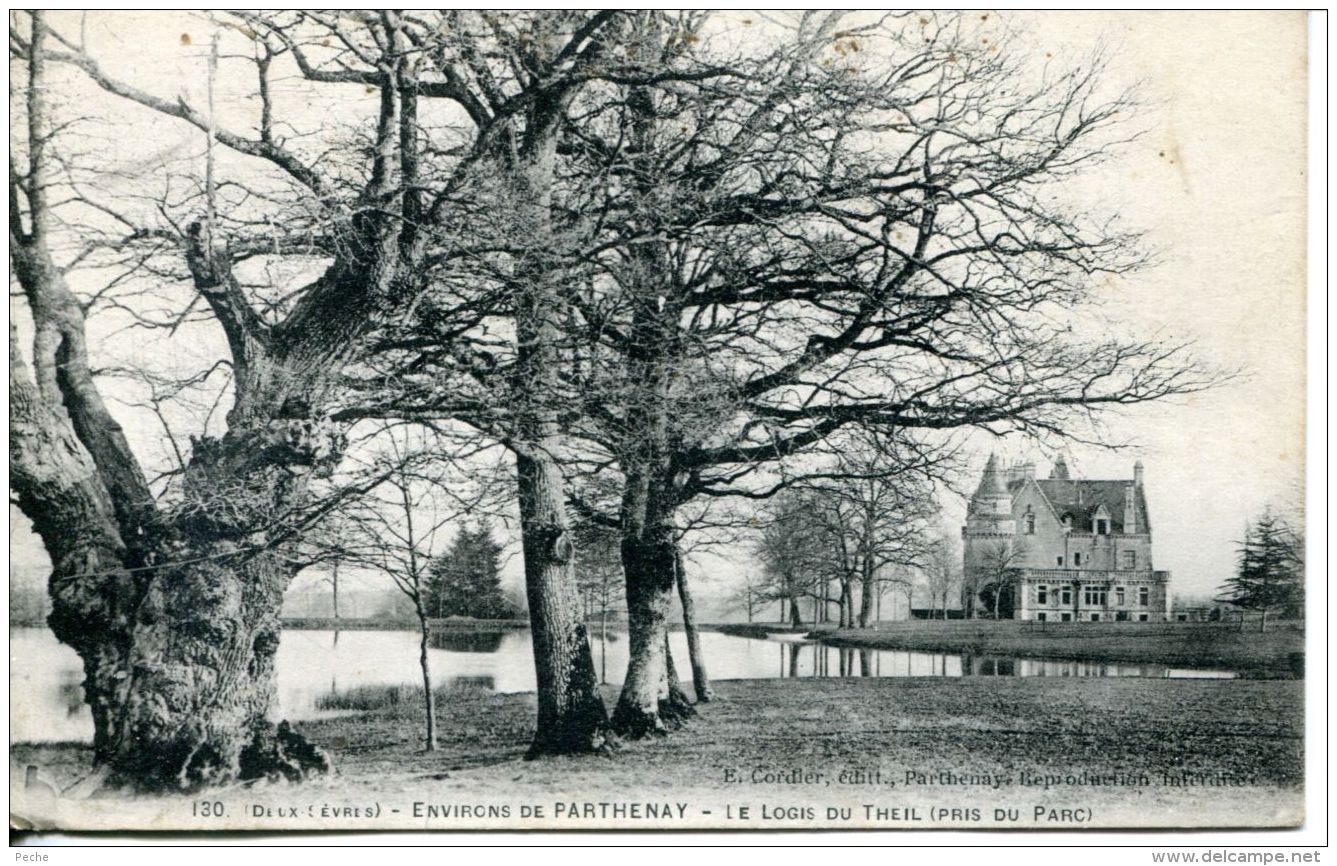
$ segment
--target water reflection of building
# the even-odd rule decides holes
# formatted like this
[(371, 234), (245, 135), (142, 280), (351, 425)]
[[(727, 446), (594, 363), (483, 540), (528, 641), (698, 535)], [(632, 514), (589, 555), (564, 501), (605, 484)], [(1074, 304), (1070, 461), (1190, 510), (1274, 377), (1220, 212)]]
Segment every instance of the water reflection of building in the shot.
[(1168, 572), (1153, 570), (1151, 529), (1144, 489), (1143, 463), (1136, 462), (1132, 480), (1092, 480), (1071, 478), (1065, 461), (1059, 457), (1047, 479), (1036, 479), (1033, 463), (1016, 464), (1005, 472), (992, 454), (969, 506), (967, 524), (963, 527), (966, 609), (981, 608), (981, 595), (999, 594), (998, 609), (1001, 617), (1040, 621), (1165, 621), (1168, 617)]
[(1129, 677), (1162, 678), (1168, 676), (1169, 668), (1163, 665), (1142, 665), (1122, 663), (1113, 663), (1083, 660), (1045, 660), (1023, 659), (1015, 662), (1017, 676), (1074, 677)]
[(782, 678), (803, 677), (848, 677), (867, 678), (890, 677), (959, 677), (967, 672), (959, 653), (886, 650), (834, 646), (818, 642), (790, 642), (770, 641), (775, 644), (778, 661), (778, 676)]

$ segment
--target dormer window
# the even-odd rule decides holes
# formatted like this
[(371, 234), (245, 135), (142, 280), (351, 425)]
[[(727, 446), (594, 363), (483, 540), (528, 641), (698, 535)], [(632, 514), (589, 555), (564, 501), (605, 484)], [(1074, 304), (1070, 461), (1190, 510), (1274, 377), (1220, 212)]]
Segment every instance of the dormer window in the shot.
[(1110, 514), (1103, 504), (1098, 507), (1093, 515), (1093, 526), (1095, 534), (1100, 535), (1108, 535), (1110, 532)]
[(1072, 525), (1072, 518), (1071, 514), (1064, 514), (1062, 518), (1062, 526), (1065, 531), (1071, 531)]

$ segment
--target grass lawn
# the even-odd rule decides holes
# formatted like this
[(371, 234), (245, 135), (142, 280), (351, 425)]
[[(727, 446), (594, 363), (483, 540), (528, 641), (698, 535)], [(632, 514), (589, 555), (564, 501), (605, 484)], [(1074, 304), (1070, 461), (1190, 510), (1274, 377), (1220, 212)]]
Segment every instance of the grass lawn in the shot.
[[(879, 826), (918, 829), (953, 826), (1070, 829), (1086, 826), (1270, 826), (1298, 824), (1302, 810), (1302, 681), (1195, 681), (989, 677), (952, 679), (810, 679), (719, 682), (719, 696), (681, 731), (664, 738), (624, 744), (608, 755), (523, 761), (534, 715), (534, 695), (451, 694), (439, 700), (440, 751), (421, 752), (421, 708), (412, 701), (298, 726), (334, 753), (339, 775), (305, 784), (240, 786), (204, 798), (224, 801), (230, 818), (254, 808), (297, 808), (300, 814), (266, 814), (262, 826), (426, 829), (539, 826), (574, 829), (614, 826), (743, 827)], [(131, 819), (124, 805), (105, 795), (61, 807), (65, 822), (142, 821), (148, 826), (218, 827), (191, 815), (185, 796), (138, 800)], [(11, 779), (22, 779), (23, 765), (36, 763), (53, 782), (65, 785), (87, 771), (87, 747), (18, 745), (13, 749)], [(605, 811), (605, 804), (681, 803), (682, 816), (656, 823)], [(313, 803), (382, 805), (378, 817), (351, 816), (333, 822), (306, 814)], [(448, 817), (440, 809), (461, 804), (510, 810), (508, 816)], [(523, 805), (544, 808), (543, 821), (520, 821)], [(850, 808), (850, 821), (826, 821), (826, 809)], [(1017, 821), (993, 822), (994, 809), (1016, 809)], [(1081, 817), (1052, 819), (1065, 809)], [(886, 808), (885, 819), (863, 807)]]
[[(1237, 670), (1251, 677), (1287, 677), (1303, 675), (1304, 625), (1293, 622), (1276, 623), (1260, 634), (1253, 623), (1243, 632), (1233, 623), (1046, 623), (976, 620), (914, 620), (882, 623), (871, 629), (820, 630), (825, 642), (841, 646), (931, 651), (1039, 658), (1123, 662)], [(744, 626), (716, 626), (727, 633), (753, 634), (790, 629), (784, 627), (755, 624)]]

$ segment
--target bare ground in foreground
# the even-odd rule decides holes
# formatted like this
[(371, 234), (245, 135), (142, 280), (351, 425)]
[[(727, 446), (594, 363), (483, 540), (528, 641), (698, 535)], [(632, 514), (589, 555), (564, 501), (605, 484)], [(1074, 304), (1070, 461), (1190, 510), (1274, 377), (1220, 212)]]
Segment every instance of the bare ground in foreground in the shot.
[[(151, 828), (224, 826), (429, 829), (538, 826), (518, 819), (521, 805), (543, 806), (543, 825), (580, 830), (603, 826), (742, 827), (882, 826), (921, 829), (942, 826), (1072, 829), (1076, 826), (1279, 826), (1300, 822), (1303, 767), (1303, 682), (1022, 678), (739, 680), (717, 683), (720, 698), (673, 736), (626, 744), (608, 755), (524, 761), (533, 715), (533, 695), (452, 694), (439, 701), (440, 750), (421, 752), (421, 709), (413, 702), (298, 726), (335, 753), (338, 776), (301, 785), (237, 786), (206, 796), (144, 798), (128, 816), (125, 805), (106, 793), (80, 802), (61, 801), (57, 819), (93, 827), (108, 821)], [(11, 786), (21, 787), (24, 765), (33, 764), (60, 786), (88, 771), (88, 750), (84, 746), (16, 744), (11, 757)], [(640, 803), (669, 801), (686, 805), (682, 817), (649, 823), (601, 808), (554, 815), (557, 803)], [(460, 819), (429, 814), (428, 804), (510, 807), (509, 816)], [(315, 803), (383, 804), (376, 817), (351, 814), (329, 821), (305, 810)], [(221, 800), (228, 810), (225, 824), (196, 819), (187, 806), (199, 799)], [(850, 808), (853, 819), (835, 825), (824, 819), (828, 808)], [(1086, 810), (1082, 819), (1037, 817), (1041, 810)], [(995, 809), (1016, 809), (1016, 822), (992, 823)], [(903, 810), (880, 820), (864, 806)], [(749, 819), (737, 820), (740, 806), (749, 806)], [(271, 806), (300, 812), (264, 813)]]

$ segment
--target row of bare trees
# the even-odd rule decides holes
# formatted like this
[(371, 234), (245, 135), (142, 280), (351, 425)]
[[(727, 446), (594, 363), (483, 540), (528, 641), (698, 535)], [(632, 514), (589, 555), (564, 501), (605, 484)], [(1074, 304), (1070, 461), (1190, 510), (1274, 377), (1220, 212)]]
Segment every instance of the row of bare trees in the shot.
[(759, 516), (763, 526), (755, 533), (753, 551), (761, 567), (760, 574), (748, 581), (737, 601), (752, 605), (780, 602), (782, 619), (792, 626), (804, 626), (801, 601), (812, 611), (812, 626), (831, 622), (842, 628), (867, 628), (880, 621), (882, 600), (888, 595), (903, 596), (906, 607), (914, 610), (916, 601), (931, 614), (945, 618), (949, 609), (956, 609), (964, 589), (960, 546), (940, 529), (941, 514), (930, 481), (946, 467), (925, 466), (929, 476), (910, 474), (902, 464), (888, 464), (882, 454), (848, 451), (841, 462), (858, 467), (856, 474), (822, 473), (775, 496)]
[[(416, 460), (355, 461), (358, 442), (408, 424), (432, 431), (445, 464), (494, 447), (507, 451), (518, 512), (539, 697), (532, 754), (599, 750), (609, 737), (665, 732), (687, 711), (667, 647), (668, 612), (675, 592), (690, 625), (694, 611), (683, 559), (684, 534), (712, 526), (731, 501), (820, 495), (825, 506), (813, 528), (845, 546), (833, 567), (843, 623), (868, 620), (868, 593), (856, 614), (853, 595), (912, 547), (919, 487), (952, 451), (952, 432), (973, 428), (1064, 436), (1097, 411), (1194, 391), (1212, 382), (1177, 346), (1082, 332), (1076, 312), (1095, 279), (1131, 273), (1144, 262), (1135, 235), (1064, 197), (1067, 183), (1129, 140), (1133, 98), (1103, 82), (1100, 64), (1037, 64), (988, 40), (973, 17), (809, 13), (779, 17), (607, 10), (596, 12), (263, 12), (205, 18), (218, 35), (204, 102), (134, 79), (102, 38), (125, 23), (116, 13), (13, 13), (9, 35), (17, 118), (10, 172), (11, 258), (31, 351), (11, 332), (11, 487), (52, 558), (52, 629), (83, 658), (98, 762), (122, 782), (152, 788), (324, 769), (329, 758), (270, 722), (282, 593), (302, 563), (301, 546), (323, 519), (426, 467)], [(131, 387), (92, 357), (87, 322), (97, 313), (168, 340), (221, 332), (216, 355), (164, 363), (154, 401), (185, 395), (207, 405), (166, 470), (146, 467), (103, 396)], [(629, 617), (630, 666), (611, 718), (599, 690), (580, 593), (581, 540), (572, 519), (616, 533)], [(170, 127), (204, 156), (112, 167), (107, 151), (74, 148), (82, 111), (117, 148)], [(873, 442), (876, 468), (841, 457), (843, 442)], [(690, 640), (698, 699), (710, 694), (697, 644)]]
[(909, 454), (906, 444), (867, 434), (838, 437), (832, 459), (811, 465), (811, 470), (771, 500), (762, 515), (763, 527), (756, 535), (754, 551), (762, 567), (762, 582), (749, 588), (758, 601), (782, 601), (790, 625), (802, 625), (799, 599), (810, 600), (815, 625), (834, 620), (841, 627), (867, 627), (875, 621), (879, 602), (889, 589), (901, 588), (913, 592), (910, 569), (931, 575), (934, 555), (944, 542), (934, 533), (939, 514), (932, 481), (949, 471), (950, 454), (921, 450)]

